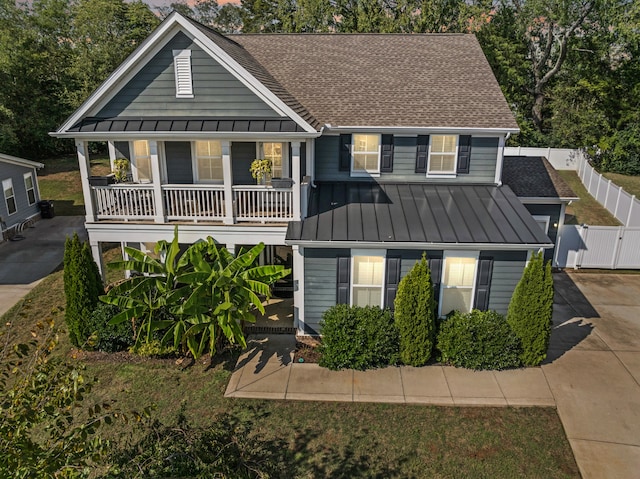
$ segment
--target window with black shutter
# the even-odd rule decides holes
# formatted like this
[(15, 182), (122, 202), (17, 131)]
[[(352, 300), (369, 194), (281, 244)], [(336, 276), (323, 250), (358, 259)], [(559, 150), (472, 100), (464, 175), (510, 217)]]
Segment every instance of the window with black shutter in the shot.
[(471, 136), (467, 135), (460, 135), (459, 138), (458, 147), (457, 170), (457, 174), (468, 174), (470, 170), (471, 141)]
[(417, 147), (416, 158), (415, 173), (427, 173), (428, 157), (429, 139), (429, 135), (419, 135), (417, 138)]
[(397, 292), (400, 280), (401, 268), (401, 257), (387, 257), (386, 262), (385, 300), (385, 307), (393, 311), (394, 309), (394, 302)]
[(481, 256), (478, 262), (478, 266), (476, 282), (476, 290), (474, 304), (474, 308), (484, 311), (488, 310), (489, 306), (489, 298), (493, 266), (493, 258)]
[(381, 153), (381, 157), (380, 172), (393, 172), (394, 142), (394, 136), (390, 134), (382, 135)]

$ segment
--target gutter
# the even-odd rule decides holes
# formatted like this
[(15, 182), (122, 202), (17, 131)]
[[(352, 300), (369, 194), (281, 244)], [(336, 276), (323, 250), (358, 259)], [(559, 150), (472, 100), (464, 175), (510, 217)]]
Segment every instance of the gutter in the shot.
[(317, 248), (328, 248), (332, 249), (347, 248), (379, 249), (383, 248), (416, 250), (433, 249), (456, 250), (482, 250), (489, 251), (518, 250), (516, 251), (539, 249), (547, 249), (555, 247), (553, 243), (520, 244), (478, 243), (431, 243), (401, 242), (343, 241), (327, 241), (299, 240), (285, 239), (285, 245), (296, 245), (304, 247)]

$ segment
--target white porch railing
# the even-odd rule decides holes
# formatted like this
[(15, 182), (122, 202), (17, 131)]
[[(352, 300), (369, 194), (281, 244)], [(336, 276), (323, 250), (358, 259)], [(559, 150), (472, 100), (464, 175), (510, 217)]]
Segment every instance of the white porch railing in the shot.
[(154, 218), (156, 209), (155, 205), (152, 185), (127, 184), (125, 185), (93, 186), (92, 189), (95, 202), (95, 212), (97, 219), (143, 220), (149, 220)]
[(293, 194), (291, 188), (273, 188), (256, 185), (256, 186), (243, 185), (232, 187), (234, 196), (236, 220), (241, 221), (264, 222), (281, 222), (293, 219)]
[(174, 220), (213, 221), (221, 221), (225, 218), (224, 185), (162, 185), (166, 218), (170, 221)]

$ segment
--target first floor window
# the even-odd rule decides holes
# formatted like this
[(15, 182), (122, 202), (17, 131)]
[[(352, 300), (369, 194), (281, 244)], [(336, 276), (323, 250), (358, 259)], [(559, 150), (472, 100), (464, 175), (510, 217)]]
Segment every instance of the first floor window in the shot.
[(473, 304), (473, 296), (476, 273), (477, 254), (471, 254), (453, 253), (449, 255), (445, 254), (444, 263), (443, 279), (441, 285), (440, 315), (444, 316), (454, 310), (466, 313), (471, 311)]
[(281, 178), (286, 175), (285, 166), (284, 144), (282, 143), (265, 142), (261, 144), (261, 148), (260, 157), (264, 159), (271, 160), (271, 170), (272, 168), (271, 176), (274, 178)]
[(134, 162), (137, 174), (137, 180), (141, 182), (152, 182), (151, 157), (150, 153), (149, 142), (145, 140), (137, 140), (133, 142), (134, 158)]
[(11, 178), (8, 179), (4, 180), (3, 179), (2, 183), (7, 210), (9, 215), (16, 213), (17, 207), (15, 197), (15, 193), (12, 182)]
[(456, 162), (458, 137), (455, 135), (431, 135), (431, 142), (427, 173), (435, 175), (442, 174), (456, 174)]
[(24, 181), (27, 194), (28, 202), (29, 205), (33, 205), (36, 202), (35, 187), (33, 176), (31, 172), (24, 174)]
[(351, 303), (355, 306), (375, 306), (382, 307), (383, 303), (384, 275), (385, 260), (384, 256), (378, 255), (354, 255), (352, 258), (352, 286)]
[(222, 154), (221, 141), (196, 141), (196, 161), (198, 180), (202, 182), (223, 182), (223, 177)]
[(352, 172), (357, 173), (380, 173), (380, 135), (374, 134), (353, 134), (352, 139)]

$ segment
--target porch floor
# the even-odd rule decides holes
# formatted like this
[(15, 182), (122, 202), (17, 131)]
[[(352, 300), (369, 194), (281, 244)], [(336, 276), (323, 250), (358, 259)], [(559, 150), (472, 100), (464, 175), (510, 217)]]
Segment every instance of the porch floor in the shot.
[(247, 333), (268, 332), (281, 332), (294, 334), (294, 323), (293, 298), (281, 298), (275, 297), (262, 303), (265, 309), (265, 314), (263, 315), (256, 313), (256, 322), (247, 326)]

